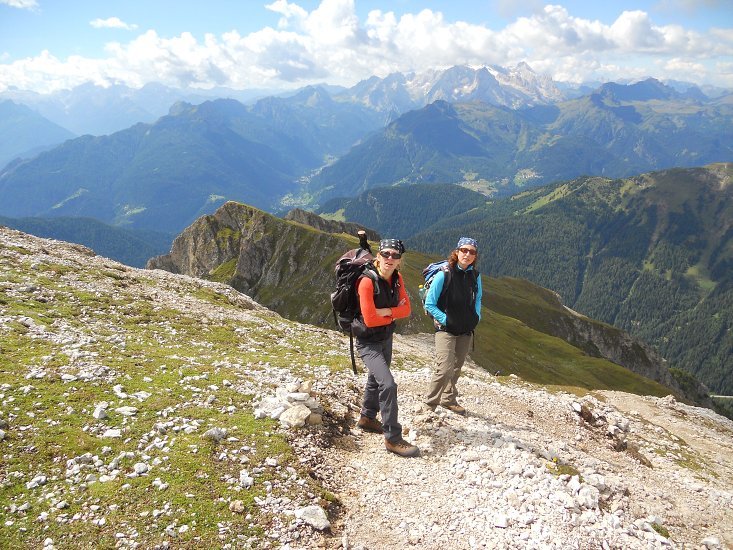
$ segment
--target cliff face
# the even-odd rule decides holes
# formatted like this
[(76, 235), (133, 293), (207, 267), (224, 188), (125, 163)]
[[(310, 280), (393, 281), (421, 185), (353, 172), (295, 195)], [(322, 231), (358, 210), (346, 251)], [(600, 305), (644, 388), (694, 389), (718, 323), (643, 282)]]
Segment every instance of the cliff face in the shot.
[(316, 324), (325, 324), (330, 317), (331, 305), (322, 299), (314, 301), (314, 296), (327, 297), (335, 284), (331, 269), (339, 255), (356, 245), (342, 238), (280, 219), (255, 208), (234, 202), (227, 202), (212, 215), (201, 217), (176, 238), (169, 254), (150, 259), (146, 267), (150, 269), (161, 269), (225, 283), (248, 295), (284, 316)]

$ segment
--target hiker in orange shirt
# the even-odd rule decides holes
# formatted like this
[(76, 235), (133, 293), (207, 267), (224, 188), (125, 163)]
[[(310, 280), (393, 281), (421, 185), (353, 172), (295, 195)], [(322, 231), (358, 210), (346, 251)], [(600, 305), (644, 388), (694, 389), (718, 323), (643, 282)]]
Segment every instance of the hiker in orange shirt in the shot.
[[(399, 239), (382, 239), (379, 244), (379, 251), (374, 262), (378, 275), (376, 293), (373, 279), (363, 275), (358, 282), (360, 312), (351, 325), (356, 339), (356, 349), (368, 370), (368, 374), (360, 420), (357, 425), (367, 431), (385, 434), (385, 449), (400, 456), (411, 457), (419, 455), (419, 448), (402, 439), (402, 428), (398, 421), (397, 386), (390, 370), (395, 319), (408, 318), (411, 312), (410, 302), (399, 269), (405, 248)], [(381, 415), (381, 422), (375, 418), (378, 411)]]

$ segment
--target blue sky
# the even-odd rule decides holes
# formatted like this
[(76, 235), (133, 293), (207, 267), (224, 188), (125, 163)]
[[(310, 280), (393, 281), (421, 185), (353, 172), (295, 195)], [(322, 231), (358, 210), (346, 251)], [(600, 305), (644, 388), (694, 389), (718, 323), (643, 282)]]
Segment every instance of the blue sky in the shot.
[(212, 0), (208, 2), (160, 0), (93, 1), (89, 0), (0, 0), (0, 91), (11, 86), (45, 92), (71, 87), (89, 81), (104, 85), (115, 81), (136, 87), (155, 79), (171, 86), (253, 88), (291, 88), (317, 82), (351, 85), (373, 74), (384, 76), (395, 71), (420, 71), (460, 64), (513, 66), (524, 60), (537, 72), (568, 82), (631, 79), (651, 76), (733, 88), (733, 0), (573, 1), (555, 2), (496, 0), (269, 0)]

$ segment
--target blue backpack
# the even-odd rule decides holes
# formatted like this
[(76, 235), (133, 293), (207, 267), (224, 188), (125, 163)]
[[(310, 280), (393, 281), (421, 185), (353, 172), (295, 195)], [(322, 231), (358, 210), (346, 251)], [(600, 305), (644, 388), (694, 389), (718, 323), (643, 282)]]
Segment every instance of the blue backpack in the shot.
[[(419, 294), (424, 310), (426, 296), (435, 276), (438, 272), (443, 271), (444, 275), (444, 281), (441, 295), (445, 292), (450, 281), (451, 275), (451, 271), (447, 260), (441, 260), (443, 261), (434, 262), (425, 267), (422, 272), (425, 283), (419, 287)], [(426, 310), (425, 311), (426, 315), (429, 315)]]

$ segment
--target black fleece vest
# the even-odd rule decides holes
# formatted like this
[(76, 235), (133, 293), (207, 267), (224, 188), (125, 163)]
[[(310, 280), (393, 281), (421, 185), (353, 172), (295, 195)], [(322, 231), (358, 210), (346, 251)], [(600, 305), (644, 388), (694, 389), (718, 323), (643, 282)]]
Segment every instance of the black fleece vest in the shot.
[[(360, 311), (352, 326), (356, 339), (367, 342), (374, 342), (386, 340), (392, 335), (395, 329), (396, 325), (394, 321), (389, 325), (371, 328), (367, 327), (363, 321), (363, 317)], [(378, 278), (379, 292), (374, 295), (375, 308), (379, 308), (396, 307), (399, 303), (399, 277), (396, 271), (392, 274), (392, 283), (388, 282), (380, 277)]]
[(446, 331), (454, 335), (461, 335), (471, 333), (477, 325), (479, 320), (475, 307), (476, 291), (476, 274), (473, 269), (465, 271), (455, 267), (451, 271), (450, 283), (440, 299), (438, 306), (447, 315)]

